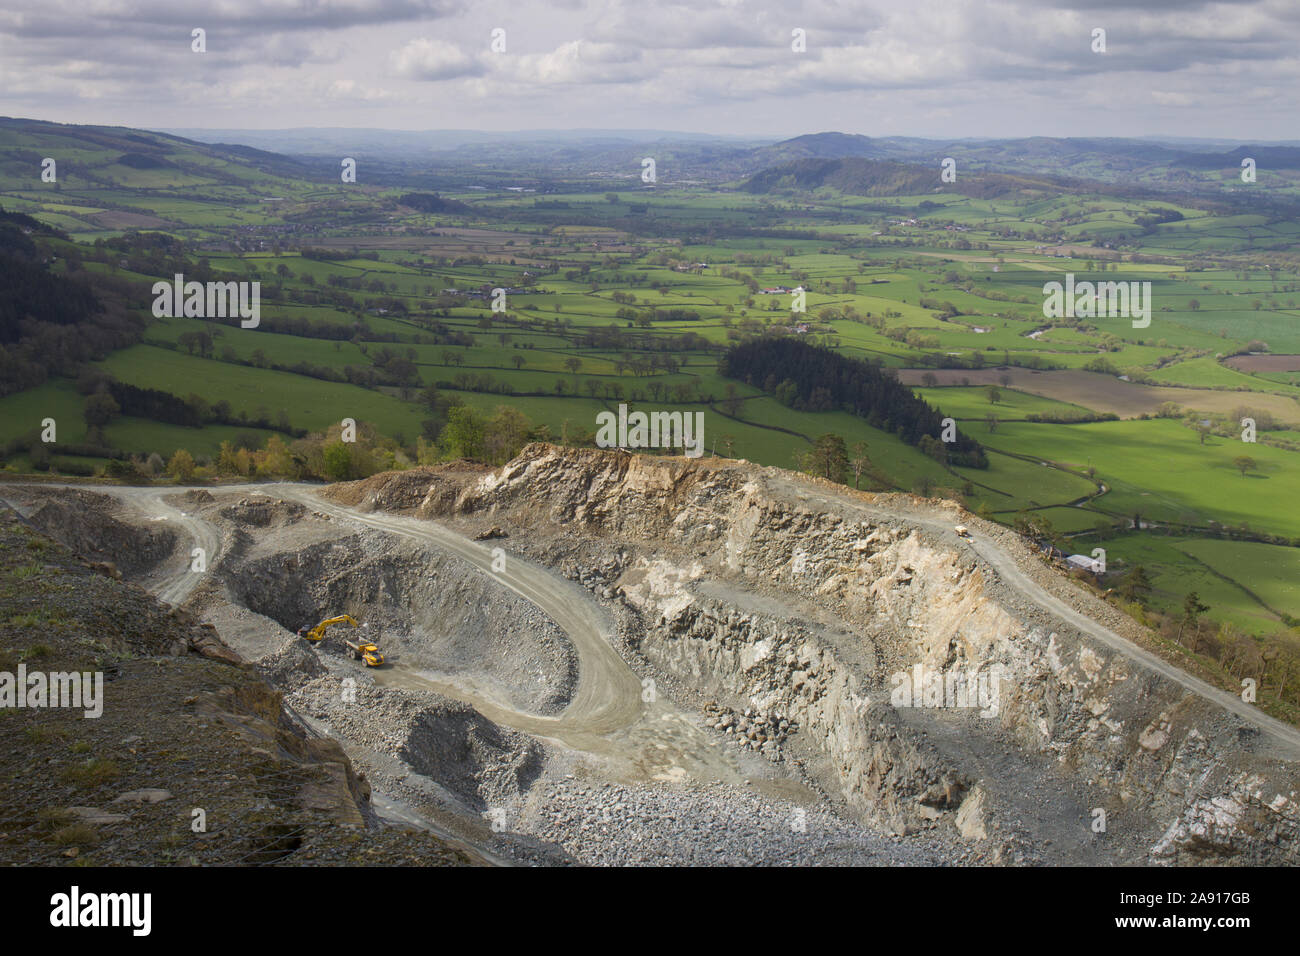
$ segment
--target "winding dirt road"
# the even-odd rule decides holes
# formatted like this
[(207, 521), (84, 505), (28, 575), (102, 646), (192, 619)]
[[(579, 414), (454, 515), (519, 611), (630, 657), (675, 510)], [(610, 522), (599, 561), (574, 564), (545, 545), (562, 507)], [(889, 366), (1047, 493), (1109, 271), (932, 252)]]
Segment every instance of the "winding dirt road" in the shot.
[(485, 716), (537, 734), (551, 735), (563, 729), (602, 734), (625, 728), (636, 722), (642, 710), (641, 682), (613, 648), (608, 626), (600, 609), (579, 586), (521, 558), (503, 552), (499, 571), (494, 570), (494, 548), (468, 539), (433, 522), (379, 513), (365, 513), (319, 498), (309, 486), (278, 486), (264, 493), (297, 502), (334, 518), (410, 538), (456, 555), (538, 607), (565, 632), (580, 659), (577, 689), (565, 710), (554, 716), (527, 715), (484, 699)]
[[(642, 681), (614, 649), (605, 612), (580, 586), (522, 558), (506, 553), (503, 564), (494, 560), (494, 547), (471, 540), (433, 522), (381, 513), (365, 513), (321, 498), (316, 484), (268, 483), (221, 486), (217, 495), (259, 496), (298, 503), (331, 519), (411, 539), (457, 556), (538, 607), (566, 633), (578, 657), (578, 686), (567, 707), (556, 716), (540, 715), (518, 710), (465, 681), (438, 678), (398, 662), (372, 672), (378, 683), (418, 691), (430, 691), (469, 703), (489, 719), (501, 725), (549, 739), (610, 762), (614, 776), (630, 781), (641, 779), (676, 780), (690, 778), (739, 784), (758, 775), (741, 767), (734, 754), (701, 727), (693, 716), (654, 694), (644, 701)], [(163, 569), (144, 583), (158, 598), (180, 605), (204, 576), (191, 570), (191, 548), (203, 547), (209, 570), (220, 562), (221, 534), (213, 525), (169, 502), (189, 488), (96, 487), (90, 490), (114, 496), (146, 521), (164, 520), (188, 537)], [(788, 795), (807, 794), (794, 780), (753, 780), (758, 789)]]

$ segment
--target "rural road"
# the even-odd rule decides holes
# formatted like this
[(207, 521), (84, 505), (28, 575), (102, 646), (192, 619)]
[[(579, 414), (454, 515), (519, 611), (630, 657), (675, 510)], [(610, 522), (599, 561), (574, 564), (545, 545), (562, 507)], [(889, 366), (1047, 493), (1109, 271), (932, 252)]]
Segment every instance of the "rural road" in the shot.
[[(1135, 644), (1071, 607), (1027, 576), (1008, 555), (986, 540), (981, 545), (977, 537), (970, 547), (998, 572), (1003, 581), (1052, 615), (1166, 678), (1175, 681), (1187, 689), (1258, 727), (1286, 746), (1285, 757), (1300, 758), (1300, 730), (1276, 719), (1229, 693), (1189, 674), (1151, 652)], [(935, 531), (938, 522), (924, 522)]]

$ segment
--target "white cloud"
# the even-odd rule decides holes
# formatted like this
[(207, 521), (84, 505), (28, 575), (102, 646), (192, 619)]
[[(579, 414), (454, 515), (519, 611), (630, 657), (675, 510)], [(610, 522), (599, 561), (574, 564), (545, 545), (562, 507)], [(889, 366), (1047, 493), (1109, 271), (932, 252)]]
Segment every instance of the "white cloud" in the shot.
[(398, 76), (409, 79), (425, 81), (439, 81), (481, 74), (484, 70), (483, 65), (463, 52), (456, 45), (440, 40), (421, 37), (412, 40), (391, 55), (390, 61), (393, 72)]
[(646, 78), (653, 71), (639, 51), (619, 44), (594, 42), (580, 39), (564, 43), (547, 53), (510, 56), (502, 61), (504, 69), (518, 82), (551, 85), (626, 83)]

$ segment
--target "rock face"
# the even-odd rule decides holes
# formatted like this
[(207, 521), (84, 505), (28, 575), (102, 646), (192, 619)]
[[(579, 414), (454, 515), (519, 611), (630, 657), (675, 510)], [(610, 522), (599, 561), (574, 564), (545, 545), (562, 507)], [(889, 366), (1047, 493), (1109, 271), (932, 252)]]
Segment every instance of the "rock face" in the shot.
[(89, 560), (109, 563), (130, 577), (145, 572), (171, 556), (177, 541), (174, 531), (164, 526), (144, 528), (117, 519), (111, 515), (115, 503), (108, 496), (82, 491), (69, 491), (65, 497), (46, 501), (30, 514), (28, 519), (32, 525), (62, 543), (77, 550)]
[[(290, 502), (273, 502), (265, 498), (242, 498), (234, 504), (218, 509), (218, 513), (228, 521), (257, 528), (284, 527), (302, 517), (306, 510), (302, 505)], [(193, 503), (200, 506), (204, 502), (200, 500)]]
[[(1261, 775), (1245, 772), (1218, 783), (1214, 789), (1218, 795), (1197, 797), (1187, 804), (1153, 849), (1152, 856), (1158, 861), (1184, 864), (1230, 860), (1256, 865), (1282, 861), (1294, 863), (1297, 843), (1300, 839), (1300, 818), (1294, 796), (1278, 795)], [(1223, 768), (1210, 769), (1224, 776)]]
[(439, 508), (453, 505), (458, 491), (465, 482), (476, 480), (489, 470), (484, 466), (476, 466), (465, 463), (455, 463), (437, 468), (420, 467), (400, 472), (383, 473), (367, 479), (337, 484), (328, 488), (329, 496), (342, 503), (356, 507), (364, 511), (413, 511), (422, 507), (429, 508), (427, 502), (434, 501)]
[[(849, 805), (898, 832), (951, 824), (966, 841), (1000, 840), (1019, 828), (1027, 839), (1046, 839), (1051, 814), (1071, 816), (1054, 842), (1075, 840), (1105, 856), (1104, 831), (1139, 841), (1154, 861), (1297, 861), (1296, 762), (1272, 759), (1254, 727), (1110, 647), (1052, 619), (1007, 586), (959, 541), (934, 532), (935, 518), (961, 522), (988, 536), (1010, 534), (958, 511), (900, 496), (859, 496), (837, 486), (746, 463), (667, 459), (533, 444), (512, 462), (482, 477), (432, 484), (416, 511), (514, 529), (548, 522), (572, 543), (532, 557), (572, 566), (571, 575), (634, 612), (640, 628), (628, 641), (648, 663), (704, 695), (789, 719), (830, 759)], [(921, 687), (937, 673), (939, 706), (929, 706)], [(952, 707), (954, 680), (978, 706)], [(910, 708), (897, 695), (920, 673)], [(1060, 796), (1066, 802), (1040, 809), (1041, 827), (1023, 817)], [(779, 742), (759, 741), (763, 753), (779, 753)], [(1004, 779), (1013, 767), (1033, 780)], [(1091, 825), (1104, 812), (1108, 830)]]

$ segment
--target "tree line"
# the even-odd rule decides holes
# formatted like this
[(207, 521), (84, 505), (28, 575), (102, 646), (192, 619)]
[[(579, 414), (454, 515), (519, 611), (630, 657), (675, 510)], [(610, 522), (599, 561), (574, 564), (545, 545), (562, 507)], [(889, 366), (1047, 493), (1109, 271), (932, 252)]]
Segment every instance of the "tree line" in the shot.
[(988, 468), (986, 452), (975, 440), (951, 427), (946, 436), (942, 415), (878, 365), (849, 358), (827, 349), (786, 338), (767, 338), (732, 347), (719, 362), (720, 375), (742, 381), (773, 396), (788, 407), (809, 412), (843, 410), (866, 420), (872, 426), (892, 433), (907, 444), (920, 448), (946, 437), (947, 463), (978, 468)]
[(22, 214), (0, 211), (0, 396), (38, 386), (52, 376), (71, 375), (80, 364), (102, 358), (111, 351), (139, 341), (144, 324), (128, 310), (132, 289), (121, 279), (84, 273), (78, 253), (64, 234)]

